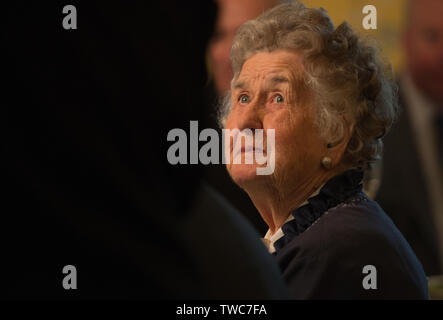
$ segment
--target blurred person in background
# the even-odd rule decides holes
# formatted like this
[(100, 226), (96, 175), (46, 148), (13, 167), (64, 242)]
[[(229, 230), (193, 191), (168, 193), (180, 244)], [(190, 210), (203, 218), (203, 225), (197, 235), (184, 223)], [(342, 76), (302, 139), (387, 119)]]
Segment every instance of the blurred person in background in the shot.
[(218, 95), (226, 94), (229, 90), (233, 74), (231, 63), (229, 55), (233, 39), (238, 28), (246, 21), (254, 19), (265, 11), (275, 6), (280, 3), (289, 1), (273, 0), (216, 0), (219, 9), (215, 25), (215, 29), (209, 47), (209, 67), (213, 80), (215, 89)]
[(399, 119), (385, 140), (385, 151), (383, 157), (383, 172), (380, 188), (376, 199), (391, 217), (411, 245), (421, 262), (427, 275), (435, 275), (443, 273), (443, 156), (443, 4), (442, 0), (412, 0), (408, 2), (406, 22), (402, 42), (406, 60), (405, 69), (399, 77), (401, 114)]

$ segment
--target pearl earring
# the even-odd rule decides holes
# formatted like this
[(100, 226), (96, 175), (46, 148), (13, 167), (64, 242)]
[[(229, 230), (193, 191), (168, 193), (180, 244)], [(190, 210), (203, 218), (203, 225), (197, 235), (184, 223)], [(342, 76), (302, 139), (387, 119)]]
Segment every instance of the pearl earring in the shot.
[(324, 156), (321, 162), (324, 168), (329, 169), (331, 168), (332, 164), (332, 159), (329, 157), (325, 156), (325, 158)]

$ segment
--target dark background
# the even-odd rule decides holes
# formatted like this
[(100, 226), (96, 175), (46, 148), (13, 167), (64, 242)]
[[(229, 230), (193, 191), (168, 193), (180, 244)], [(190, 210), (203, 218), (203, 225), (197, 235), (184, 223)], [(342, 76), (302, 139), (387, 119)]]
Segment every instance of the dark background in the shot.
[[(146, 1), (116, 2), (101, 1), (68, 3), (76, 6), (78, 15), (78, 30), (65, 30), (62, 26), (64, 2), (34, 2), (9, 5), (3, 11), (2, 45), (4, 54), (2, 106), (3, 152), (2, 178), (4, 189), (2, 204), (2, 269), (2, 287), (12, 289), (6, 296), (29, 294), (43, 295), (51, 283), (60, 287), (60, 277), (52, 276), (60, 273), (63, 266), (75, 260), (78, 270), (87, 263), (89, 272), (82, 272), (83, 285), (90, 283), (88, 277), (94, 277), (94, 283), (113, 281), (116, 287), (127, 286), (136, 293), (136, 285), (145, 286), (143, 273), (134, 272), (133, 266), (144, 262), (127, 262), (141, 257), (137, 250), (151, 250), (152, 240), (164, 236), (164, 229), (151, 227), (164, 223), (165, 216), (183, 214), (198, 182), (199, 168), (190, 166), (175, 168), (166, 163), (166, 135), (170, 128), (186, 126), (189, 119), (198, 119), (202, 106), (201, 88), (206, 83), (203, 59), (206, 40), (210, 34), (216, 8), (208, 1), (188, 2), (177, 1), (165, 6)], [(112, 275), (116, 268), (128, 276), (122, 279)], [(107, 272), (101, 260), (107, 260), (109, 268)]]
[[(47, 1), (2, 5), (1, 39), (3, 52), (1, 108), (2, 148), (2, 181), (0, 246), (2, 256), (0, 278), (2, 298), (124, 298), (143, 297), (154, 298), (237, 297), (275, 297), (278, 290), (269, 290), (276, 282), (275, 278), (260, 283), (254, 276), (255, 271), (264, 279), (267, 272), (246, 270), (238, 260), (222, 259), (219, 250), (229, 252), (235, 245), (236, 235), (224, 230), (224, 219), (217, 220), (217, 200), (195, 201), (204, 173), (199, 165), (171, 166), (167, 161), (167, 134), (171, 128), (182, 128), (188, 133), (190, 120), (199, 120), (202, 124), (214, 123), (207, 106), (209, 89), (204, 60), (207, 42), (212, 32), (217, 7), (210, 1), (168, 1), (164, 4), (147, 1), (112, 2), (108, 1), (80, 2)], [(190, 240), (192, 236), (178, 236), (186, 223), (188, 234), (200, 235), (205, 227), (217, 230), (211, 233), (219, 240), (210, 265), (195, 246), (187, 246), (181, 239)], [(187, 223), (190, 208), (194, 202), (207, 207), (202, 209), (214, 214), (213, 225)], [(80, 275), (77, 292), (63, 290), (61, 269), (72, 263)], [(64, 30), (62, 8), (68, 4), (77, 6), (77, 30)], [(225, 263), (233, 265), (232, 277), (213, 277), (227, 271)], [(196, 241), (202, 249), (214, 244), (199, 237)], [(230, 286), (239, 281), (241, 286), (233, 290)], [(215, 294), (209, 289), (210, 285), (219, 289)], [(230, 237), (224, 250), (222, 240)], [(264, 248), (258, 248), (259, 255), (265, 253)], [(255, 243), (247, 251), (255, 251)], [(245, 254), (237, 251), (237, 258)], [(275, 266), (270, 267), (277, 274)]]

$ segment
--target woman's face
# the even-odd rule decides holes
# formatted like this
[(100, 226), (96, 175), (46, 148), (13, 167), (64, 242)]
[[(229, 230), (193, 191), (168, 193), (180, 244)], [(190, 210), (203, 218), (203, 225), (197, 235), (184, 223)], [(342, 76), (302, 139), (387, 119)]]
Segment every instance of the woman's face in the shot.
[(319, 131), (314, 124), (315, 111), (311, 104), (311, 95), (307, 88), (303, 85), (301, 55), (294, 50), (277, 50), (279, 51), (257, 53), (245, 62), (238, 78), (232, 88), (232, 108), (226, 122), (226, 129), (252, 129), (264, 129), (263, 155), (268, 156), (266, 140), (266, 130), (275, 129), (275, 171), (270, 175), (258, 175), (256, 170), (259, 165), (255, 161), (251, 164), (245, 164), (244, 158), (249, 149), (242, 150), (242, 159), (241, 164), (233, 164), (233, 138), (230, 144), (230, 161), (227, 165), (228, 172), (237, 184), (246, 189), (259, 183), (267, 183), (272, 182), (280, 188), (288, 187), (287, 184), (294, 185), (302, 185), (322, 170), (321, 160), (326, 154), (326, 143), (320, 136)]

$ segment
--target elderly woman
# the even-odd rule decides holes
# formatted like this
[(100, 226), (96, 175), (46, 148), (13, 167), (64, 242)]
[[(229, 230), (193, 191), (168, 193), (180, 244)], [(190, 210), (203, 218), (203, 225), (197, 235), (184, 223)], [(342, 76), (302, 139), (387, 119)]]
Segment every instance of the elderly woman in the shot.
[[(231, 55), (234, 73), (229, 100), (222, 105), (221, 121), (226, 129), (252, 130), (263, 129), (265, 136), (268, 129), (275, 129), (275, 169), (271, 175), (257, 175), (256, 168), (264, 165), (256, 163), (227, 163), (227, 169), (234, 182), (246, 191), (269, 228), (264, 240), (269, 250), (275, 257), (294, 298), (332, 299), (337, 298), (401, 298), (428, 299), (427, 281), (420, 263), (404, 238), (381, 208), (363, 193), (361, 183), (364, 171), (381, 154), (382, 139), (395, 119), (397, 110), (394, 86), (389, 77), (389, 68), (383, 65), (373, 47), (361, 41), (346, 22), (335, 29), (332, 22), (322, 9), (309, 9), (298, 2), (274, 7), (255, 20), (247, 22), (240, 28), (233, 41)], [(244, 154), (252, 149), (243, 147), (240, 151)], [(234, 155), (231, 147), (231, 160)]]

